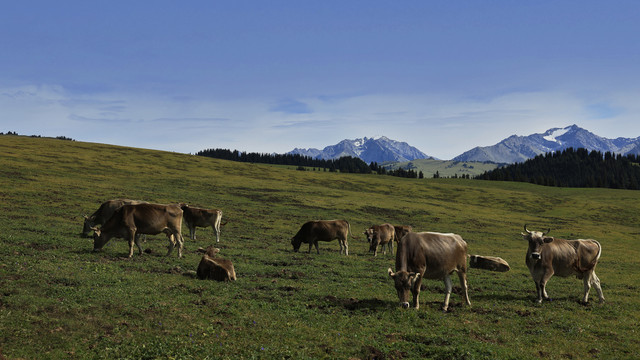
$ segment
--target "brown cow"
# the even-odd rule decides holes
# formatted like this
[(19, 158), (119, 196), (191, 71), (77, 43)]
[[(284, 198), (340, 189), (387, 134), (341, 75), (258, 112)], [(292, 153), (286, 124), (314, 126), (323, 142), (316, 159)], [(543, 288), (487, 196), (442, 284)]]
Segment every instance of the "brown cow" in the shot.
[(405, 235), (411, 232), (412, 232), (412, 226), (406, 225), (396, 225), (395, 227), (394, 225), (395, 233), (395, 238), (396, 242), (400, 241)]
[(386, 251), (385, 244), (389, 249), (391, 254), (393, 255), (393, 243), (395, 236), (395, 230), (393, 225), (386, 223), (388, 224), (376, 225), (372, 226), (364, 232), (367, 238), (370, 243), (370, 252), (373, 251), (375, 256), (377, 256), (377, 248), (379, 244), (382, 248), (383, 254), (386, 255)]
[(592, 285), (596, 288), (600, 302), (604, 301), (600, 281), (594, 271), (601, 254), (601, 246), (598, 241), (591, 239), (567, 240), (545, 236), (548, 232), (529, 231), (525, 223), (523, 237), (529, 244), (526, 256), (526, 263), (536, 285), (537, 295), (537, 302), (541, 303), (543, 299), (550, 299), (546, 291), (546, 284), (553, 275), (564, 277), (576, 275), (578, 279), (583, 279), (584, 289), (583, 303), (587, 303), (589, 299), (589, 292)]
[(114, 212), (122, 206), (126, 204), (136, 204), (147, 203), (143, 201), (124, 199), (114, 199), (103, 202), (100, 206), (92, 215), (88, 216), (84, 215), (84, 221), (82, 235), (85, 237), (89, 237), (90, 233), (95, 226), (102, 225), (112, 216)]
[(94, 251), (101, 249), (110, 239), (114, 237), (127, 239), (129, 243), (129, 257), (131, 258), (133, 254), (133, 248), (134, 242), (142, 255), (142, 250), (138, 241), (137, 234), (147, 234), (154, 235), (164, 232), (168, 237), (170, 242), (168, 250), (167, 257), (171, 253), (177, 242), (179, 246), (178, 249), (178, 256), (182, 257), (183, 239), (181, 232), (182, 216), (183, 212), (178, 205), (145, 204), (129, 205), (123, 205), (120, 209), (116, 210), (111, 218), (99, 229), (94, 227)]
[(216, 236), (216, 242), (219, 242), (220, 236), (220, 227), (225, 225), (227, 223), (221, 223), (222, 215), (222, 211), (215, 209), (211, 210), (202, 208), (192, 207), (186, 204), (182, 203), (180, 205), (184, 213), (183, 216), (184, 220), (188, 227), (190, 232), (190, 237), (192, 240), (196, 240), (196, 234), (195, 236), (196, 227), (206, 227), (211, 226)]
[(396, 273), (390, 267), (387, 272), (394, 280), (400, 304), (404, 308), (409, 308), (409, 290), (413, 296), (413, 305), (415, 309), (419, 309), (419, 296), (422, 279), (443, 279), (445, 284), (445, 297), (443, 305), (443, 310), (447, 311), (452, 287), (451, 274), (457, 271), (465, 302), (470, 305), (466, 276), (467, 264), (467, 243), (457, 234), (446, 234), (431, 232), (424, 232), (416, 233), (412, 232), (403, 237), (398, 243), (396, 255)]
[(197, 277), (202, 280), (211, 279), (218, 281), (236, 281), (236, 274), (232, 262), (229, 260), (215, 257), (220, 250), (210, 245), (206, 250), (203, 250), (204, 254), (198, 267), (197, 272)]
[(301, 243), (309, 243), (309, 254), (314, 244), (318, 254), (319, 254), (318, 241), (331, 241), (335, 239), (338, 239), (340, 246), (340, 255), (344, 250), (345, 255), (348, 255), (348, 244), (347, 237), (350, 232), (350, 224), (345, 220), (320, 220), (316, 221), (310, 221), (304, 224), (292, 239), (291, 243), (295, 252), (299, 250)]

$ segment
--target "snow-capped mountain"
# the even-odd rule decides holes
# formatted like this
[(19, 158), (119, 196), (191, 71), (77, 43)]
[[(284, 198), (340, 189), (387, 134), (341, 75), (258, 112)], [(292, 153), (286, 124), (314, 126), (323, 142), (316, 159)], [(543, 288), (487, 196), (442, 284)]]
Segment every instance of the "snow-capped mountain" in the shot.
[(512, 163), (521, 162), (547, 152), (560, 151), (569, 147), (578, 148), (624, 154), (638, 154), (640, 150), (640, 138), (626, 138), (608, 139), (594, 134), (575, 125), (566, 127), (549, 129), (544, 133), (534, 134), (527, 136), (511, 136), (492, 146), (474, 148), (454, 158), (457, 161), (489, 161), (497, 163)]
[(405, 142), (396, 141), (383, 136), (376, 138), (363, 138), (352, 140), (346, 139), (335, 145), (325, 147), (323, 150), (313, 149), (302, 149), (296, 148), (287, 154), (299, 154), (318, 159), (336, 159), (345, 156), (357, 157), (368, 163), (374, 162), (381, 163), (387, 161), (408, 161), (418, 159), (431, 158), (416, 148), (409, 145)]

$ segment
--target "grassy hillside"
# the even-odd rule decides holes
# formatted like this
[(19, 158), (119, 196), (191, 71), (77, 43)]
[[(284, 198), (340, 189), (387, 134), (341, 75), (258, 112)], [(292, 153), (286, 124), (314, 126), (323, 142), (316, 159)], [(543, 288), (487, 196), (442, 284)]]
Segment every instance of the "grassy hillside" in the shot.
[(412, 169), (417, 172), (422, 171), (426, 179), (427, 178), (433, 178), (433, 176), (437, 171), (441, 177), (452, 177), (456, 176), (461, 177), (464, 175), (476, 176), (488, 171), (495, 169), (498, 165), (491, 163), (442, 160), (427, 159), (419, 159), (407, 162), (400, 162), (389, 164), (383, 164), (384, 167), (391, 170), (402, 168), (407, 170)]
[[(599, 189), (560, 189), (523, 184), (460, 180), (406, 179), (384, 176), (295, 171), (280, 167), (237, 163), (181, 154), (50, 139), (0, 136), (0, 358), (167, 358), (382, 358), (489, 359), (640, 358), (637, 324), (640, 320), (639, 277), (640, 192)], [(222, 230), (219, 255), (234, 261), (238, 282), (198, 281), (186, 271), (195, 269), (201, 257), (195, 250), (215, 242), (212, 229), (198, 229), (198, 241), (187, 240), (184, 258), (166, 257), (166, 237), (148, 236), (144, 255), (126, 259), (128, 247), (123, 240), (112, 240), (102, 252), (92, 253), (92, 240), (81, 238), (82, 214), (92, 213), (103, 200), (120, 197), (166, 203), (183, 201), (198, 206), (222, 209), (228, 223)], [(401, 310), (387, 268), (395, 265), (392, 255), (372, 257), (362, 233), (365, 227), (385, 222), (414, 225), (414, 229), (460, 233), (469, 243), (470, 253), (501, 256), (513, 266), (508, 274), (469, 269), (471, 308), (463, 305), (460, 295), (452, 295), (450, 313), (440, 312), (443, 284), (439, 281), (425, 281), (420, 310)], [(579, 305), (583, 284), (574, 278), (552, 278), (547, 288), (554, 301), (535, 305), (535, 288), (524, 263), (526, 246), (520, 235), (524, 222), (534, 229), (550, 227), (556, 236), (597, 238), (604, 245), (598, 269), (607, 303)], [(289, 241), (304, 221), (319, 219), (347, 218), (356, 238), (349, 241), (350, 256), (340, 256), (338, 242), (320, 243), (320, 254), (293, 253)]]

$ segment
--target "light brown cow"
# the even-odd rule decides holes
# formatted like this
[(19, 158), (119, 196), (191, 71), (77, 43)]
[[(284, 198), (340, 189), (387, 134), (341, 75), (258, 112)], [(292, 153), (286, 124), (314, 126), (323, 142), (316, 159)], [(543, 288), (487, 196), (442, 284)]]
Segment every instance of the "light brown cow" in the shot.
[(313, 245), (315, 247), (319, 255), (318, 241), (331, 241), (335, 239), (338, 239), (340, 246), (340, 255), (344, 250), (345, 255), (348, 255), (348, 242), (347, 238), (350, 231), (350, 224), (345, 220), (320, 220), (316, 221), (309, 221), (304, 224), (292, 239), (291, 243), (295, 252), (298, 251), (302, 243), (309, 243), (309, 254)]
[(395, 236), (395, 230), (393, 225), (387, 223), (387, 224), (378, 225), (374, 225), (367, 229), (364, 233), (370, 243), (370, 252), (373, 251), (375, 256), (377, 256), (377, 249), (380, 244), (381, 248), (382, 246), (383, 254), (386, 255), (386, 251), (385, 244), (389, 249), (391, 254), (393, 255), (393, 244)]
[(138, 240), (137, 234), (144, 234), (155, 235), (163, 232), (168, 236), (170, 244), (169, 244), (167, 256), (171, 253), (177, 242), (178, 246), (178, 256), (182, 258), (183, 238), (181, 234), (181, 229), (183, 210), (177, 205), (145, 204), (129, 205), (124, 205), (114, 212), (113, 216), (99, 229), (94, 227), (94, 252), (100, 249), (112, 238), (124, 238), (128, 240), (129, 244), (129, 257), (131, 258), (133, 254), (133, 248), (134, 242), (139, 250), (139, 254), (142, 254), (142, 250)]
[(395, 238), (396, 242), (397, 242), (408, 233), (412, 232), (412, 226), (406, 225), (396, 225), (395, 227), (394, 225), (395, 233)]
[(229, 260), (215, 257), (220, 250), (210, 245), (206, 250), (202, 250), (204, 254), (198, 267), (197, 272), (197, 277), (202, 280), (209, 279), (220, 281), (236, 281), (236, 274), (232, 262)]
[(548, 232), (529, 231), (525, 223), (523, 237), (528, 243), (528, 248), (526, 256), (526, 263), (536, 285), (537, 295), (537, 302), (541, 303), (543, 299), (550, 299), (546, 291), (546, 284), (553, 275), (564, 277), (576, 275), (578, 279), (583, 279), (584, 289), (583, 303), (587, 303), (589, 299), (589, 292), (592, 285), (596, 288), (600, 302), (604, 301), (600, 281), (594, 271), (601, 254), (601, 246), (598, 241), (591, 239), (567, 240), (545, 236)]
[(405, 308), (409, 308), (409, 290), (413, 296), (413, 305), (414, 309), (419, 309), (419, 296), (422, 279), (443, 279), (445, 286), (445, 297), (442, 309), (447, 311), (452, 290), (451, 274), (457, 271), (465, 302), (470, 305), (466, 275), (467, 267), (467, 244), (459, 235), (450, 233), (446, 234), (433, 232), (423, 232), (417, 233), (411, 232), (399, 240), (396, 255), (396, 272), (394, 273), (390, 267), (387, 273), (393, 278), (401, 306)]
[(114, 199), (103, 202), (100, 206), (92, 215), (88, 216), (84, 215), (84, 221), (82, 235), (86, 237), (89, 237), (93, 227), (104, 224), (113, 214), (117, 209), (126, 204), (136, 204), (147, 203), (143, 201), (124, 199)]
[(222, 211), (217, 209), (208, 209), (193, 207), (183, 203), (179, 204), (184, 212), (183, 216), (184, 220), (190, 231), (190, 237), (192, 240), (196, 240), (196, 227), (205, 227), (211, 226), (216, 236), (216, 242), (219, 242), (220, 238), (220, 227), (225, 225), (227, 223), (221, 223), (222, 217)]

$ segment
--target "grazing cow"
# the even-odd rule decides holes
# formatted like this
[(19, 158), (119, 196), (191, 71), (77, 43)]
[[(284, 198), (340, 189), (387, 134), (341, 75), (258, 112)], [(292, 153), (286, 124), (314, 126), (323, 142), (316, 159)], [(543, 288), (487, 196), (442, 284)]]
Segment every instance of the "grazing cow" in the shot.
[(457, 234), (446, 234), (431, 232), (423, 232), (417, 233), (411, 232), (399, 240), (396, 255), (396, 272), (394, 273), (390, 267), (387, 273), (393, 278), (401, 306), (405, 308), (409, 308), (409, 290), (413, 296), (413, 305), (415, 309), (419, 309), (419, 296), (422, 279), (443, 279), (445, 284), (445, 296), (443, 306), (445, 312), (448, 308), (452, 287), (451, 274), (457, 271), (465, 302), (470, 305), (466, 276), (467, 264), (467, 243)]
[(386, 244), (393, 256), (393, 243), (395, 236), (395, 230), (393, 225), (389, 224), (384, 224), (380, 225), (373, 225), (363, 233), (367, 236), (367, 239), (370, 243), (370, 252), (373, 251), (375, 256), (377, 256), (377, 248), (379, 244), (382, 248), (383, 254), (386, 255), (386, 250), (385, 246)]
[(89, 237), (90, 233), (95, 226), (102, 225), (112, 216), (114, 212), (122, 206), (126, 204), (134, 204), (147, 203), (143, 201), (124, 199), (114, 199), (103, 202), (100, 206), (92, 215), (88, 216), (84, 215), (84, 221), (82, 235), (85, 237)]
[(395, 238), (396, 242), (399, 242), (402, 237), (411, 232), (412, 232), (412, 226), (406, 225), (396, 225), (395, 227), (394, 225), (395, 233)]
[(178, 249), (178, 256), (182, 257), (183, 239), (181, 233), (181, 229), (183, 210), (177, 205), (145, 204), (130, 205), (124, 205), (114, 212), (113, 216), (99, 229), (94, 227), (94, 251), (101, 249), (112, 237), (128, 239), (129, 245), (129, 258), (133, 257), (133, 248), (134, 242), (142, 255), (142, 250), (138, 241), (137, 234), (146, 234), (155, 235), (163, 232), (168, 236), (170, 243), (168, 249), (167, 257), (171, 253), (177, 242), (179, 246)]
[(537, 294), (537, 302), (541, 303), (543, 299), (549, 299), (546, 289), (546, 284), (553, 275), (564, 277), (575, 275), (579, 279), (583, 279), (584, 289), (583, 303), (587, 303), (589, 299), (589, 292), (592, 285), (596, 288), (600, 302), (604, 301), (600, 281), (594, 271), (601, 254), (601, 246), (598, 241), (591, 239), (567, 240), (545, 236), (548, 232), (529, 231), (525, 223), (523, 237), (529, 244), (526, 256), (526, 262), (536, 286)]
[(220, 230), (221, 225), (223, 226), (227, 223), (221, 223), (222, 215), (222, 211), (215, 209), (212, 210), (194, 207), (181, 203), (180, 206), (184, 213), (183, 216), (184, 220), (190, 231), (190, 237), (192, 240), (196, 240), (196, 234), (195, 236), (196, 227), (206, 227), (211, 226), (215, 232), (216, 238), (216, 242), (219, 242)]
[(292, 239), (291, 243), (295, 253), (299, 250), (301, 243), (309, 243), (309, 254), (313, 245), (315, 247), (319, 255), (318, 241), (331, 241), (335, 239), (338, 239), (340, 246), (340, 255), (344, 250), (345, 255), (348, 255), (348, 244), (347, 237), (350, 232), (350, 224), (345, 220), (320, 220), (316, 221), (309, 221), (304, 224)]
[(220, 281), (236, 281), (236, 274), (232, 262), (229, 260), (215, 257), (220, 250), (210, 245), (206, 250), (202, 250), (204, 254), (198, 267), (197, 272), (197, 277), (202, 280), (209, 279)]

